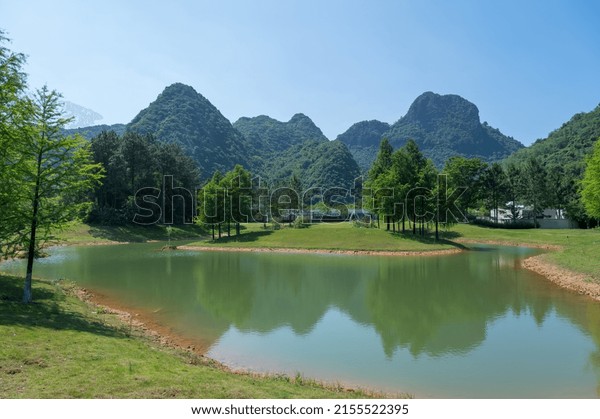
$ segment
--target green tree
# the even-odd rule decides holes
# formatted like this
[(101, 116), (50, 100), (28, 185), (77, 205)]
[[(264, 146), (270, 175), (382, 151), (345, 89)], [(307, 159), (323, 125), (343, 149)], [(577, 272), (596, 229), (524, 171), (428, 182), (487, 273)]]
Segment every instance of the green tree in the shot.
[(533, 207), (534, 226), (537, 227), (537, 217), (543, 210), (544, 206), (548, 203), (548, 194), (547, 171), (537, 158), (530, 158), (525, 164), (523, 168), (523, 191), (526, 202)]
[(460, 156), (452, 156), (447, 162), (442, 172), (448, 176), (448, 184), (449, 192), (453, 192), (460, 188), (465, 188), (456, 203), (466, 216), (469, 210), (475, 207), (477, 203), (482, 196), (482, 179), (487, 168), (487, 164), (478, 158), (468, 158)]
[(506, 176), (502, 167), (499, 163), (493, 163), (492, 165), (488, 166), (484, 172), (481, 180), (482, 190), (488, 208), (493, 209), (495, 214), (494, 221), (498, 224), (498, 216), (500, 200), (505, 195), (506, 185)]
[(210, 225), (212, 232), (212, 239), (215, 240), (215, 226), (218, 226), (218, 235), (221, 239), (221, 226), (224, 220), (225, 206), (225, 192), (221, 184), (223, 177), (219, 171), (216, 171), (208, 182), (199, 191), (197, 200), (198, 204), (198, 215), (196, 223)]
[(594, 145), (592, 153), (586, 160), (586, 166), (583, 179), (581, 183), (582, 187), (581, 192), (581, 199), (587, 214), (591, 217), (600, 219), (600, 140), (597, 140)]
[(14, 181), (17, 176), (16, 169), (20, 166), (21, 156), (15, 146), (19, 138), (20, 132), (18, 127), (23, 125), (23, 120), (26, 116), (25, 96), (26, 82), (26, 77), (22, 70), (26, 59), (22, 54), (14, 53), (5, 46), (9, 41), (0, 29), (0, 206), (1, 210), (0, 223), (0, 255), (15, 252), (18, 236), (15, 235), (15, 228), (18, 222), (19, 200), (15, 199), (15, 193), (20, 192), (15, 186)]
[(392, 166), (393, 161), (392, 157), (393, 153), (393, 149), (388, 140), (385, 138), (381, 141), (378, 154), (368, 174), (367, 182), (365, 182), (363, 194), (365, 198), (366, 207), (378, 215), (378, 221), (381, 216), (385, 217), (388, 231), (390, 228), (390, 218), (393, 212), (393, 179), (388, 173)]
[(227, 172), (221, 181), (221, 186), (225, 189), (226, 197), (225, 220), (228, 226), (228, 237), (230, 234), (230, 226), (231, 222), (235, 222), (236, 235), (240, 235), (240, 222), (247, 222), (251, 214), (252, 191), (251, 186), (251, 174), (240, 165), (236, 165), (233, 170)]
[(59, 94), (42, 87), (29, 102), (31, 118), (28, 125), (22, 127), (21, 134), (17, 145), (18, 151), (23, 157), (18, 170), (17, 187), (21, 190), (23, 199), (21, 212), (23, 227), (18, 233), (28, 250), (27, 266), (23, 298), (23, 303), (30, 303), (32, 299), (31, 283), (34, 259), (40, 247), (52, 237), (52, 233), (74, 219), (83, 216), (92, 204), (87, 199), (89, 191), (100, 183), (102, 167), (98, 164), (94, 164), (89, 143), (79, 136), (65, 136), (62, 132), (68, 120), (62, 117), (62, 107)]
[(505, 198), (508, 202), (511, 213), (512, 222), (516, 222), (519, 210), (518, 205), (518, 201), (522, 198), (523, 184), (524, 181), (521, 167), (513, 163), (509, 163), (506, 167), (505, 174)]

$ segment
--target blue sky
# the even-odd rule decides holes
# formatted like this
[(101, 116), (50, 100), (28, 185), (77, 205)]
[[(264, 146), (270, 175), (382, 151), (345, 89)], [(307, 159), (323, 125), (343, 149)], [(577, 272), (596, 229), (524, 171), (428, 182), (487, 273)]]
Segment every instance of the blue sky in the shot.
[(62, 93), (65, 99), (95, 110), (104, 116), (103, 123), (128, 122), (169, 84), (179, 81), (190, 85), (210, 100), (233, 123), (238, 117), (265, 114), (286, 122), (296, 112), (306, 113), (332, 139), (360, 120), (377, 119), (392, 123), (404, 115), (414, 99), (424, 91), (459, 94), (479, 106), (481, 120), (527, 144), (557, 128), (577, 112), (590, 111), (600, 103), (600, 1), (516, 1), (512, 0), (448, 1), (326, 1), (108, 1), (28, 1), (0, 0), (0, 25), (12, 40), (11, 49), (28, 54), (29, 83), (33, 88), (46, 84)]

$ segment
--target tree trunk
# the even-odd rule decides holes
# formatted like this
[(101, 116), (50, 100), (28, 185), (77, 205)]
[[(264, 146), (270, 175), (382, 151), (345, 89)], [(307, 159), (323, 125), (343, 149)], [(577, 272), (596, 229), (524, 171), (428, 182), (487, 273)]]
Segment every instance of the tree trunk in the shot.
[(215, 238), (215, 227), (213, 223), (212, 225), (212, 239), (214, 242)]
[(413, 231), (413, 235), (416, 235), (416, 215), (413, 215), (412, 226)]
[(231, 223), (232, 222), (228, 221), (227, 226), (227, 236), (230, 237), (231, 235)]
[(37, 163), (36, 184), (34, 193), (33, 208), (31, 224), (30, 238), (28, 252), (28, 256), (26, 273), (23, 296), (23, 303), (28, 304), (32, 302), (32, 272), (35, 253), (35, 243), (36, 239), (37, 223), (39, 203), (40, 176), (42, 159), (42, 155), (41, 151), (38, 155)]
[(394, 219), (392, 223), (393, 227), (393, 233), (396, 233), (396, 224)]
[(386, 231), (389, 231), (390, 229), (390, 217), (386, 215)]
[(405, 233), (405, 221), (406, 217), (404, 213), (402, 217), (402, 233)]
[(222, 236), (222, 230), (220, 222), (218, 225), (218, 232), (219, 240)]

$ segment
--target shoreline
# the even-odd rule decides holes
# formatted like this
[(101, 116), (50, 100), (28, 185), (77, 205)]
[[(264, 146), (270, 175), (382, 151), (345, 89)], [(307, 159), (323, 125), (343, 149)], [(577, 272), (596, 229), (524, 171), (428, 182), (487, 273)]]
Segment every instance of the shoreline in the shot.
[[(244, 375), (259, 378), (266, 378), (281, 375), (261, 372), (244, 369), (235, 369), (206, 355), (211, 344), (204, 344), (198, 340), (186, 338), (172, 329), (157, 322), (151, 312), (127, 307), (121, 303), (105, 295), (77, 286), (74, 282), (69, 282), (69, 293), (93, 308), (101, 310), (103, 314), (116, 315), (124, 328), (129, 327), (129, 334), (134, 338), (148, 339), (154, 344), (164, 348), (181, 351), (197, 357), (199, 363), (233, 375)], [(415, 397), (408, 393), (388, 393), (358, 386), (347, 386), (337, 383), (315, 380), (309, 377), (302, 376), (303, 380), (315, 383), (325, 389), (347, 392), (361, 392), (370, 397), (379, 398), (392, 398), (405, 399)], [(297, 378), (289, 376), (292, 381)], [(134, 329), (139, 336), (133, 334)]]
[(454, 240), (455, 242), (463, 244), (484, 244), (504, 246), (519, 247), (524, 247), (541, 249), (548, 250), (562, 250), (563, 246), (548, 244), (530, 243), (526, 243), (514, 241), (498, 240), (491, 240), (483, 239), (479, 240), (477, 239), (459, 238)]
[(302, 254), (327, 254), (350, 255), (394, 256), (434, 256), (447, 255), (460, 253), (464, 250), (456, 248), (426, 251), (396, 251), (374, 250), (350, 250), (328, 249), (277, 248), (259, 247), (235, 247), (213, 246), (196, 246), (184, 245), (182, 246), (177, 246), (177, 250), (200, 251), (240, 252), (271, 253)]
[(589, 297), (596, 301), (600, 302), (600, 284), (596, 282), (591, 282), (589, 276), (560, 266), (546, 260), (545, 261), (544, 254), (526, 258), (522, 262), (523, 267), (542, 276), (561, 288)]

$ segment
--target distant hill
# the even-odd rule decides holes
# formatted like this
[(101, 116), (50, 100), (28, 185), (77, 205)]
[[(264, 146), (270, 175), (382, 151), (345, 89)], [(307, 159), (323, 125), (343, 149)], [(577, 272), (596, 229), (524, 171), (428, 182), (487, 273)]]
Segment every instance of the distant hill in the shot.
[(170, 143), (179, 143), (188, 154), (194, 158), (200, 167), (202, 178), (209, 178), (216, 169), (224, 172), (233, 168), (235, 164), (241, 164), (247, 167), (251, 166), (248, 160), (251, 153), (242, 134), (233, 127), (228, 119), (224, 117), (214, 105), (191, 87), (180, 83), (176, 83), (169, 86), (146, 108), (139, 113), (127, 126), (127, 130), (154, 134), (158, 140)]
[(600, 138), (600, 103), (593, 111), (586, 113), (578, 113), (556, 130), (550, 133), (547, 138), (538, 140), (530, 146), (518, 151), (506, 159), (507, 164), (511, 162), (517, 164), (526, 160), (530, 157), (538, 158), (545, 166), (560, 166), (568, 173), (576, 177), (580, 177), (585, 167), (585, 157), (591, 152), (593, 144)]
[(337, 187), (352, 188), (355, 178), (360, 175), (360, 170), (348, 149), (344, 144), (338, 141), (329, 141), (309, 117), (303, 114), (296, 114), (287, 122), (281, 122), (264, 115), (253, 118), (242, 117), (234, 123), (234, 127), (244, 135), (249, 145), (257, 154), (253, 160), (254, 172), (273, 184), (289, 181), (293, 173), (300, 178), (304, 188), (317, 187), (327, 188)]
[(233, 127), (243, 134), (247, 141), (255, 149), (262, 152), (274, 152), (286, 150), (290, 147), (301, 143), (307, 140), (328, 141), (321, 131), (310, 118), (303, 114), (295, 114), (288, 122), (282, 122), (264, 115), (251, 118), (243, 117), (234, 123)]
[(68, 135), (79, 134), (85, 138), (89, 140), (97, 136), (104, 131), (113, 131), (119, 136), (123, 135), (126, 129), (126, 125), (122, 124), (115, 124), (111, 125), (98, 125), (79, 128), (71, 129), (67, 129), (63, 131)]
[(265, 159), (261, 174), (268, 181), (275, 183), (279, 181), (287, 181), (294, 174), (299, 177), (305, 190), (311, 187), (319, 187), (325, 189), (340, 187), (350, 189), (354, 187), (354, 180), (360, 176), (360, 169), (345, 144), (339, 141), (306, 140), (278, 153), (274, 153), (271, 157)]
[(97, 121), (103, 120), (103, 116), (96, 112), (92, 110), (68, 101), (65, 101), (64, 104), (65, 112), (65, 116), (73, 119), (65, 126), (69, 129), (91, 126)]
[[(398, 148), (404, 145), (408, 139), (413, 139), (426, 156), (432, 159), (436, 166), (442, 167), (449, 157), (457, 155), (468, 157), (477, 157), (489, 162), (501, 160), (522, 147), (521, 143), (511, 137), (504, 136), (500, 131), (480, 122), (478, 108), (472, 103), (457, 95), (440, 95), (428, 91), (415, 99), (405, 116), (401, 118), (379, 137), (387, 137), (394, 148)], [(349, 145), (356, 158), (360, 160), (363, 166), (374, 160), (377, 150), (372, 148), (376, 137), (370, 129), (363, 130), (355, 125), (337, 138)], [(382, 129), (382, 123), (371, 125)]]
[(365, 121), (356, 123), (350, 127), (347, 131), (339, 135), (336, 139), (346, 144), (363, 173), (367, 172), (375, 159), (379, 148), (379, 144), (383, 136), (390, 128), (389, 124), (375, 120)]

